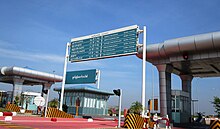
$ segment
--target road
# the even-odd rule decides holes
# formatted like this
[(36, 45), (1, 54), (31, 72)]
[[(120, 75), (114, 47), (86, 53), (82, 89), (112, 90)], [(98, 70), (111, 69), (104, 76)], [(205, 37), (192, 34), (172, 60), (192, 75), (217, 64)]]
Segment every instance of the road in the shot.
[(6, 122), (4, 121), (4, 117), (0, 117), (0, 125), (1, 129), (7, 129), (5, 128), (16, 129), (63, 129), (69, 129), (94, 128), (115, 128), (117, 125), (117, 121), (112, 120), (108, 120), (102, 119), (93, 120), (93, 122), (88, 122), (88, 120), (87, 119), (79, 118), (57, 118), (57, 122), (51, 121), (51, 118), (33, 117), (14, 116), (13, 116), (11, 121)]
[[(108, 129), (117, 127), (118, 122), (110, 119), (98, 118), (100, 119), (93, 119), (93, 122), (88, 122), (88, 119), (78, 118), (57, 118), (57, 121), (51, 121), (51, 118), (47, 118), (28, 116), (14, 116), (12, 117), (12, 121), (4, 121), (5, 117), (0, 116), (0, 129), (85, 129), (104, 128), (108, 128)], [(184, 128), (178, 127), (174, 127), (171, 129), (187, 129), (191, 128), (196, 129), (206, 129), (210, 128), (207, 126), (197, 125), (193, 125), (195, 126), (182, 127)], [(123, 122), (120, 124), (123, 125)]]

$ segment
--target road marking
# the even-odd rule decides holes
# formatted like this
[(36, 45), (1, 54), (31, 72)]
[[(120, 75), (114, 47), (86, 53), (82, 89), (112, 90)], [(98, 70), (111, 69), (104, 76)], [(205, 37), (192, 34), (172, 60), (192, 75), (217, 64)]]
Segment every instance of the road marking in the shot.
[[(13, 120), (10, 122), (35, 122), (35, 123), (40, 122), (44, 122), (55, 123), (52, 121), (46, 121), (40, 120), (42, 121), (32, 120)], [(55, 121), (57, 122), (61, 122), (66, 123), (64, 122), (69, 123), (88, 123), (88, 121)], [(113, 123), (116, 121), (94, 121), (90, 123), (103, 123), (110, 122), (108, 123)], [(4, 121), (2, 120), (0, 120), (0, 121)]]
[(18, 125), (10, 123), (7, 123), (0, 121), (0, 126), (5, 127), (11, 129), (36, 129), (38, 128), (33, 128), (31, 127)]

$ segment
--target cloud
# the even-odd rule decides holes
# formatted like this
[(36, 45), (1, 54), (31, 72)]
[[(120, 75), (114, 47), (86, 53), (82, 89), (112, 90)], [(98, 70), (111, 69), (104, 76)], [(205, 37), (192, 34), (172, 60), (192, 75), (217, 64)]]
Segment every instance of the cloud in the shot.
[(2, 47), (7, 48), (14, 47), (14, 45), (2, 40), (0, 40), (0, 48), (4, 48)]
[(0, 48), (0, 53), (1, 51), (0, 57), (3, 57), (17, 59), (31, 61), (36, 61), (34, 62), (41, 61), (46, 61), (58, 63), (63, 63), (64, 61), (64, 57), (59, 55), (44, 53), (40, 53), (26, 52), (10, 49)]

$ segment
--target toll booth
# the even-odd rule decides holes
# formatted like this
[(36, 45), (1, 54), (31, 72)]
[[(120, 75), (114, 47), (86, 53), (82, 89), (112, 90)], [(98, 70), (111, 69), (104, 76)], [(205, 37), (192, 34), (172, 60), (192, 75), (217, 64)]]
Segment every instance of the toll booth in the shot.
[(34, 103), (34, 98), (42, 95), (40, 94), (42, 93), (32, 92), (22, 92), (21, 95), (21, 100), (20, 105), (21, 103), (21, 108), (28, 110), (31, 110), (36, 111), (37, 109), (37, 107)]
[(0, 107), (5, 107), (5, 106), (7, 102), (7, 92), (2, 90), (0, 90)]
[(172, 99), (172, 119), (173, 119), (175, 123), (189, 123), (190, 119), (191, 119), (191, 115), (190, 113), (191, 109), (190, 104), (189, 94), (190, 93), (179, 90), (173, 90), (171, 91)]
[(0, 90), (0, 107), (4, 107), (7, 105), (5, 104), (12, 103), (12, 91), (8, 91)]
[[(87, 85), (81, 85), (77, 86), (67, 86), (65, 87), (63, 101), (66, 106), (67, 104), (67, 113), (69, 113), (75, 115), (77, 114), (81, 116), (88, 115), (107, 115), (108, 112), (107, 101), (109, 99), (110, 95), (115, 95), (111, 92), (109, 92), (102, 90), (98, 89), (95, 87)], [(54, 88), (55, 91), (58, 91), (60, 97), (61, 86), (57, 88)]]

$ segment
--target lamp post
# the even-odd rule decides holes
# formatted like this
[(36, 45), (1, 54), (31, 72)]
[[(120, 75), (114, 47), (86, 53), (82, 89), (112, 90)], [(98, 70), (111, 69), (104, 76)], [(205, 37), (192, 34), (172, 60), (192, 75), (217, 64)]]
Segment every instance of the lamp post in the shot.
[(119, 96), (119, 106), (118, 104), (119, 108), (118, 119), (118, 128), (120, 128), (121, 118), (121, 108), (122, 94), (122, 90), (120, 89), (116, 89), (118, 90), (113, 90), (114, 94), (118, 96)]
[(197, 100), (192, 100), (193, 108), (192, 107), (193, 111), (193, 118), (195, 114), (195, 109), (194, 111), (195, 107), (194, 103), (199, 101)]

